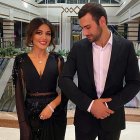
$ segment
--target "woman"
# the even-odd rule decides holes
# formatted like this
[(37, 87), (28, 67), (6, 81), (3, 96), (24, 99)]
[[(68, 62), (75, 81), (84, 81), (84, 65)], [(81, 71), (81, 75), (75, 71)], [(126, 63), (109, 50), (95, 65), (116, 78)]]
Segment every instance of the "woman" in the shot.
[(57, 54), (53, 52), (48, 52), (46, 51), (50, 44), (54, 46), (53, 50), (55, 49), (54, 40), (54, 32), (52, 24), (46, 19), (38, 17), (33, 19), (30, 23), (27, 32), (27, 38), (26, 45), (32, 47), (31, 52), (18, 55), (15, 59), (13, 70), (13, 80), (15, 85), (15, 89), (16, 105), (18, 118), (20, 129), (20, 140), (64, 140), (66, 125), (66, 105), (67, 101), (63, 94), (56, 91), (57, 84), (57, 80), (62, 68), (63, 62), (63, 58)]

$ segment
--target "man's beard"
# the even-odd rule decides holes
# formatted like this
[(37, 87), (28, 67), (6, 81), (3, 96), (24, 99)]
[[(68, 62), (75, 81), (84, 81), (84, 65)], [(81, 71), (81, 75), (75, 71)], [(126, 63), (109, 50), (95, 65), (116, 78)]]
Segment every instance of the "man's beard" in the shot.
[(95, 35), (97, 36), (93, 36), (92, 34), (92, 38), (88, 38), (87, 36), (88, 39), (91, 43), (94, 42), (98, 41), (100, 38), (102, 34), (102, 27), (101, 29), (99, 25), (98, 32), (99, 33)]

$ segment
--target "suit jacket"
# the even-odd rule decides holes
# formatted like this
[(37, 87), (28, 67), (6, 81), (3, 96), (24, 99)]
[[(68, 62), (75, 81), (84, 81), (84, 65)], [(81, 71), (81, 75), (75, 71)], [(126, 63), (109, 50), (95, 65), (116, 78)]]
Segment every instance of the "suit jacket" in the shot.
[[(101, 128), (107, 131), (120, 130), (125, 128), (125, 120), (124, 105), (129, 101), (137, 94), (140, 89), (140, 74), (139, 70), (138, 63), (132, 42), (118, 36), (113, 35), (113, 40), (111, 56), (110, 61), (109, 68), (105, 85), (104, 91), (101, 98), (108, 98), (108, 97), (112, 98), (112, 101), (108, 103), (109, 108), (115, 111), (115, 113), (109, 117), (103, 120), (97, 119), (89, 113), (88, 114), (87, 110), (92, 100), (97, 99), (97, 95), (96, 90), (94, 79), (93, 60), (92, 47), (92, 43), (87, 40), (89, 39), (84, 39), (80, 41), (75, 43), (69, 54), (66, 62), (63, 69), (61, 76), (59, 80), (59, 85), (62, 90), (66, 96), (76, 104), (76, 109), (74, 121), (75, 127), (79, 128), (82, 131), (88, 132), (97, 130)], [(73, 83), (73, 77), (77, 71), (78, 79), (78, 87)]]

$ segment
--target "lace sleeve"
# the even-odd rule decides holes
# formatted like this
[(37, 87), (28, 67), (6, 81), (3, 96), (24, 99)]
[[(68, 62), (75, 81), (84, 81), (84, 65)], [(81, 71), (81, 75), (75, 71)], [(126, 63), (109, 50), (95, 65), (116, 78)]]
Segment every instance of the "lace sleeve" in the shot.
[(63, 68), (64, 64), (64, 58), (63, 57), (59, 55), (58, 58), (58, 67), (59, 73), (60, 75)]
[[(68, 99), (63, 92), (59, 87), (58, 85), (59, 90), (61, 93), (61, 99), (60, 108), (65, 111), (66, 114), (67, 111), (67, 107)], [(64, 65), (64, 58), (60, 55), (58, 53), (58, 59), (57, 57), (58, 63), (58, 68), (59, 74), (60, 76)]]
[(23, 82), (23, 76), (24, 76), (23, 74), (22, 67), (24, 59), (23, 56), (25, 55), (21, 54), (23, 55), (18, 55), (15, 59), (13, 67), (12, 75), (13, 79), (13, 83), (15, 87), (15, 96), (16, 104), (16, 108), (18, 119), (20, 130), (20, 139), (25, 140), (29, 140), (33, 139), (31, 137), (31, 129), (29, 125), (29, 122), (27, 117), (25, 107), (24, 100), (25, 92), (24, 94), (25, 88), (25, 84)]
[(13, 71), (12, 73), (13, 79), (13, 83), (15, 87), (15, 92), (16, 106), (18, 118), (19, 123), (24, 122), (25, 122), (26, 118), (25, 119), (25, 114), (24, 99), (23, 87), (24, 88), (22, 81), (21, 64), (22, 66), (21, 60), (19, 56), (18, 55), (15, 59), (13, 67)]
[(13, 83), (14, 87), (16, 85), (16, 81), (18, 76), (18, 58), (16, 56), (14, 63), (12, 73)]

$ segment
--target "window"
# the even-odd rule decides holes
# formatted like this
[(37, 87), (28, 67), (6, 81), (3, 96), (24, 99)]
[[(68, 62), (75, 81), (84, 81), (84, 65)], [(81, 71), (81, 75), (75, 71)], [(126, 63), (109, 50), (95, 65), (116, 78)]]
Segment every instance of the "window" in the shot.
[(55, 44), (58, 45), (60, 44), (60, 28), (59, 23), (51, 23), (54, 25), (55, 35)]
[(55, 0), (38, 0), (37, 3), (40, 4), (55, 4)]
[(57, 0), (57, 3), (65, 3), (65, 0)]
[(77, 1), (79, 0), (67, 0), (67, 3), (70, 4), (77, 4)]
[(88, 0), (78, 0), (79, 5), (80, 4), (83, 4), (88, 3)]
[(90, 2), (94, 2), (99, 3), (99, 0), (90, 0)]

